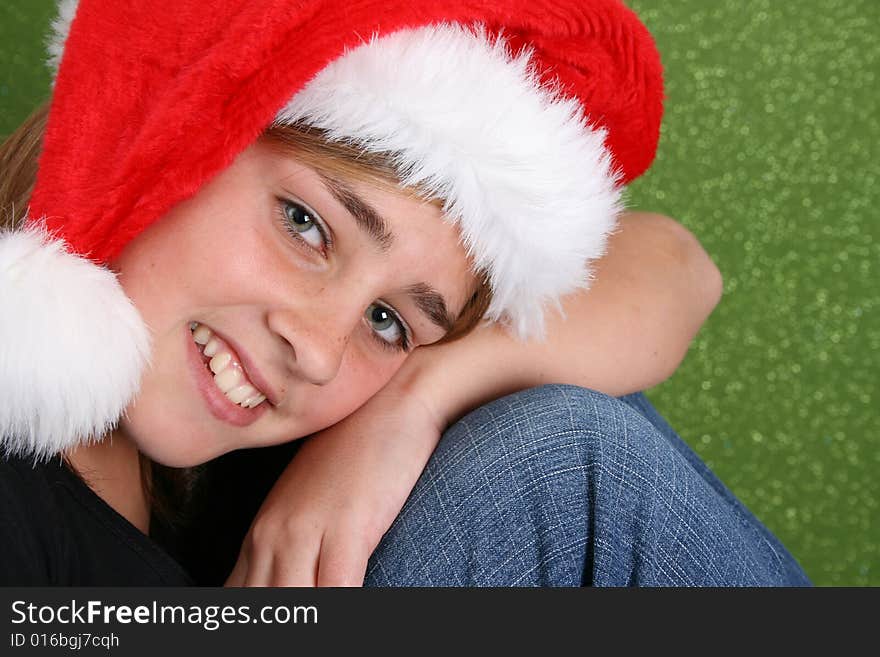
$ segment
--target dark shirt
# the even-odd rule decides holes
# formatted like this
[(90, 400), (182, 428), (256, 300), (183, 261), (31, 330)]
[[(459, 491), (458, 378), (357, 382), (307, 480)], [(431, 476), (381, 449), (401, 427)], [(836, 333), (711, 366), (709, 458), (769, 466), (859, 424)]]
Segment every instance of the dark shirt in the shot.
[(182, 586), (194, 584), (193, 579), (175, 559), (155, 541), (142, 533), (95, 493), (59, 459), (34, 465), (30, 459), (0, 458), (0, 585)]
[(206, 464), (199, 475), (198, 493), (190, 504), (187, 521), (167, 535), (161, 535), (160, 539), (182, 562), (200, 586), (221, 586), (236, 563), (242, 543), (253, 519), (266, 496), (280, 474), (294, 456), (303, 441), (294, 441), (286, 444), (260, 448), (240, 450), (226, 454)]

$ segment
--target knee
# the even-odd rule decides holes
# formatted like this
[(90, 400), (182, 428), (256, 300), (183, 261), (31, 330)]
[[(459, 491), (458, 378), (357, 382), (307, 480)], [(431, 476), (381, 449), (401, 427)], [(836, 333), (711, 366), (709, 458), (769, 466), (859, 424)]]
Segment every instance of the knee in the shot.
[[(443, 550), (461, 553), (461, 563), (467, 564), (464, 577), (495, 584), (513, 582), (540, 585), (578, 584), (591, 579), (590, 542), (596, 531), (610, 537), (604, 510), (617, 508), (604, 499), (623, 488), (621, 470), (635, 468), (633, 457), (622, 458), (619, 447), (626, 444), (628, 422), (637, 421), (637, 412), (618, 400), (592, 390), (563, 385), (547, 385), (509, 395), (478, 408), (447, 429), (405, 509), (406, 525), (420, 532), (432, 527), (455, 543), (451, 548), (442, 540)], [(621, 502), (633, 507), (632, 500), (618, 496)]]
[(557, 384), (548, 384), (527, 389), (494, 400), (472, 411), (458, 422), (471, 426), (485, 427), (490, 426), (502, 431), (531, 424), (537, 424), (556, 427), (591, 426), (617, 405), (623, 405), (618, 400), (598, 391), (571, 385)]
[(636, 410), (617, 399), (596, 391), (575, 386), (554, 384), (532, 388), (497, 399), (471, 412), (447, 430), (439, 447), (437, 457), (449, 463), (464, 465), (477, 453), (486, 467), (523, 469), (533, 476), (548, 470), (583, 469), (598, 465), (617, 467), (623, 450), (630, 465), (646, 461), (647, 454), (632, 454), (649, 450), (652, 433), (650, 423)]
[(467, 433), (473, 438), (474, 434), (498, 435), (523, 434), (587, 434), (598, 438), (646, 426), (647, 419), (631, 406), (618, 399), (597, 391), (572, 385), (550, 384), (528, 389), (497, 399), (474, 410), (447, 429), (447, 433)]

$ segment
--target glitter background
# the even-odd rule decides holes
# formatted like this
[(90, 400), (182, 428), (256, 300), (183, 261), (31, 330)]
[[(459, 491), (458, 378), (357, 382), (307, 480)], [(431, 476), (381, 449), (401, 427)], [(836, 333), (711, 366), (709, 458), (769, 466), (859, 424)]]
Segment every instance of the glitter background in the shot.
[[(675, 377), (648, 393), (658, 408), (739, 497), (783, 540), (818, 585), (880, 585), (878, 503), (880, 494), (880, 390), (880, 287), (876, 284), (880, 252), (877, 78), (880, 49), (880, 4), (875, 0), (742, 0), (709, 3), (704, 0), (630, 0), (656, 38), (666, 68), (667, 108), (657, 161), (649, 173), (631, 187), (629, 205), (673, 215), (697, 235), (726, 277), (723, 301), (703, 329)], [(52, 14), (51, 0), (5, 0), (0, 7), (0, 135), (10, 132), (48, 92), (48, 76), (42, 66), (42, 38)]]

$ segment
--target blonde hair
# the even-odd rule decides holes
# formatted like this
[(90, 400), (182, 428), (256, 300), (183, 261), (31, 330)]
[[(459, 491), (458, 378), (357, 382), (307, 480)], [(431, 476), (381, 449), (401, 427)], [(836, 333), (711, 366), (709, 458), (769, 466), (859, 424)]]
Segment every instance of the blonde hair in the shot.
[[(388, 189), (403, 190), (428, 202), (439, 206), (443, 201), (432, 197), (423, 190), (402, 187), (393, 164), (392, 154), (370, 153), (349, 144), (327, 140), (322, 131), (299, 125), (272, 125), (264, 133), (261, 138), (296, 155), (310, 165), (326, 173), (375, 184)], [(0, 228), (11, 230), (18, 228), (22, 223), (35, 182), (39, 157), (48, 114), (48, 103), (44, 103), (33, 112), (29, 118), (0, 145)], [(486, 274), (480, 271), (477, 275), (477, 285), (470, 295), (451, 330), (438, 344), (451, 342), (467, 334), (479, 323), (491, 301), (491, 291)]]
[(48, 103), (43, 103), (0, 145), (0, 228), (10, 230), (18, 228), (25, 216), (29, 199), (33, 190), (37, 171), (37, 165), (48, 114)]

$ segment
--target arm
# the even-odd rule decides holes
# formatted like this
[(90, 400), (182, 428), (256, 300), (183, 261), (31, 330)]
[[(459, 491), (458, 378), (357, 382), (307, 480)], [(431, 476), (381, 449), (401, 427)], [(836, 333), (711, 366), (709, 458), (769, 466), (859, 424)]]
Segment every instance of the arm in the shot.
[(446, 427), (469, 410), (505, 394), (544, 383), (564, 383), (590, 387), (614, 396), (643, 389), (668, 378), (686, 354), (689, 344), (721, 296), (721, 275), (694, 237), (671, 219), (652, 214), (630, 214), (621, 219), (621, 230), (611, 238), (607, 255), (599, 262), (593, 288), (572, 295), (562, 303), (568, 319), (548, 315), (546, 342), (521, 343), (499, 327), (483, 327), (455, 342), (417, 349), (385, 388), (352, 415), (309, 439), (279, 479), (256, 516), (228, 585), (273, 584), (323, 585), (358, 584), (363, 581), (367, 560), (401, 508)]
[(469, 410), (506, 394), (546, 383), (572, 384), (618, 396), (650, 388), (670, 377), (686, 355), (690, 343), (721, 297), (722, 285), (720, 272), (692, 234), (669, 218), (657, 214), (633, 213), (621, 217), (621, 229), (609, 241), (608, 253), (597, 263), (595, 279), (590, 290), (575, 293), (562, 301), (566, 319), (554, 311), (547, 313), (547, 339), (543, 342), (521, 342), (496, 325), (481, 327), (457, 342), (421, 348), (412, 355), (391, 383), (413, 394), (422, 395), (436, 410), (440, 423), (446, 426)]

